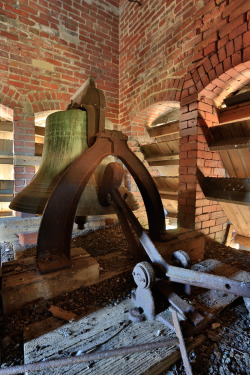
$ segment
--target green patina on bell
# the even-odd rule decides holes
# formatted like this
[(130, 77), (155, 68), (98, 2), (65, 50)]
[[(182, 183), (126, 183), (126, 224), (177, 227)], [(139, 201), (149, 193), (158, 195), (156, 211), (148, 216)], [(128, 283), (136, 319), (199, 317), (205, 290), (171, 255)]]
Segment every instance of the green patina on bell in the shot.
[[(80, 109), (72, 109), (70, 110), (57, 112), (48, 116), (46, 121), (44, 145), (41, 163), (40, 167), (36, 175), (29, 185), (22, 190), (12, 201), (9, 207), (13, 210), (30, 213), (38, 214), (42, 214), (46, 204), (54, 188), (60, 177), (67, 167), (81, 154), (88, 149), (87, 140), (87, 135), (86, 112)], [(86, 186), (80, 199), (76, 214), (77, 216), (100, 215), (114, 213), (113, 208), (101, 206), (97, 197), (98, 185), (101, 180), (105, 168), (108, 163), (115, 159), (111, 156), (105, 158), (97, 168)], [(130, 195), (130, 205), (132, 209), (138, 208)]]

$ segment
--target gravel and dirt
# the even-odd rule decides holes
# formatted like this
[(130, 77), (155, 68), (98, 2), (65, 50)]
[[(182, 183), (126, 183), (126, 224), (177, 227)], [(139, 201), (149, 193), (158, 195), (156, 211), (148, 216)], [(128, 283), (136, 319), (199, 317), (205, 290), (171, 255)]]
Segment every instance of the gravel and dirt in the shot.
[[(2, 367), (7, 367), (23, 363), (23, 328), (29, 324), (51, 317), (49, 306), (54, 305), (81, 316), (96, 308), (111, 305), (115, 305), (131, 295), (131, 291), (134, 286), (131, 272), (127, 272), (92, 286), (78, 289), (74, 292), (65, 294), (47, 301), (42, 300), (30, 305), (15, 313), (0, 316), (1, 332), (1, 353)], [(229, 375), (250, 374), (250, 324), (249, 313), (241, 297), (234, 305), (226, 308), (216, 318), (213, 325), (208, 326), (205, 331), (206, 339), (201, 345), (188, 354), (194, 375), (208, 374)], [(133, 265), (133, 261), (120, 225), (116, 225), (96, 230), (82, 231), (72, 239), (72, 247), (83, 247), (91, 256), (96, 258), (122, 250), (127, 255), (125, 263)], [(218, 243), (207, 241), (205, 248), (205, 258), (213, 258), (236, 266), (245, 271), (250, 271), (250, 258), (248, 252), (236, 250)], [(5, 243), (1, 245), (2, 255), (2, 262), (11, 261), (13, 257), (13, 243)], [(161, 375), (176, 375), (186, 374), (180, 360), (170, 369)], [(107, 267), (116, 268), (116, 258), (114, 257), (111, 264), (100, 263), (101, 270)], [(28, 246), (27, 251), (34, 252), (34, 247)]]

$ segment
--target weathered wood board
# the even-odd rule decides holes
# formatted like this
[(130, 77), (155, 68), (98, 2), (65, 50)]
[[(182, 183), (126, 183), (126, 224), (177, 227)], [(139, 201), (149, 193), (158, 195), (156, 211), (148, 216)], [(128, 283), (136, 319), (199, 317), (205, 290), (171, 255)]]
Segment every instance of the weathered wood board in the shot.
[(72, 250), (72, 266), (69, 268), (43, 275), (42, 276), (38, 270), (34, 257), (25, 257), (16, 261), (4, 263), (2, 267), (2, 293), (3, 309), (5, 313), (19, 309), (26, 304), (33, 301), (41, 298), (48, 299), (59, 295), (65, 292), (69, 292), (90, 283), (96, 282), (99, 278), (99, 263), (84, 250), (80, 248), (77, 248)]
[[(24, 343), (25, 364), (64, 356), (79, 355), (91, 350), (104, 350), (154, 341), (175, 335), (159, 320), (139, 323), (130, 323), (128, 312), (133, 305), (131, 300), (127, 300), (114, 307), (109, 307), (93, 312), (77, 321), (69, 323), (58, 329), (59, 321), (55, 321), (55, 330), (49, 333), (43, 334), (44, 329), (48, 329), (47, 324), (53, 325), (52, 318), (40, 323), (35, 323), (27, 327), (24, 332)], [(139, 353), (122, 357), (107, 359), (95, 362), (91, 366), (83, 363), (68, 367), (42, 371), (38, 374), (66, 374), (73, 375), (82, 373), (92, 375), (116, 374), (123, 375), (157, 375), (172, 366), (180, 357), (179, 349), (175, 347), (169, 349), (160, 349), (149, 352)], [(239, 297), (212, 290), (203, 290), (195, 296), (200, 308), (215, 315)], [(192, 267), (194, 270), (227, 276), (239, 280), (250, 281), (250, 274), (216, 260), (208, 259)], [(189, 351), (201, 343), (205, 336), (201, 335), (186, 345)], [(32, 335), (38, 332), (43, 335), (32, 339)], [(161, 337), (157, 337), (161, 331)]]
[[(67, 269), (43, 275), (39, 273), (35, 260), (35, 250), (30, 253), (24, 250), (18, 253), (18, 259), (8, 263), (4, 263), (2, 271), (2, 294), (4, 314), (21, 308), (26, 304), (42, 298), (46, 300), (77, 289), (83, 286), (91, 285), (130, 269), (132, 270), (136, 262), (129, 262), (128, 257), (121, 252), (113, 253), (107, 255), (104, 257), (91, 258), (85, 250), (80, 248), (71, 250), (72, 267)], [(181, 249), (186, 251), (190, 256), (193, 263), (203, 259), (204, 255), (204, 238), (203, 234), (187, 229), (179, 228), (175, 230), (169, 230), (166, 241), (162, 242), (156, 242), (155, 245), (164, 258), (169, 262), (173, 251)], [(99, 262), (104, 262), (107, 266), (104, 271), (99, 276)], [(114, 267), (112, 260), (114, 257), (118, 260)]]
[[(131, 300), (127, 300), (114, 307), (107, 307), (90, 314), (79, 321), (70, 323), (50, 333), (28, 342), (24, 343), (24, 350), (25, 364), (38, 361), (66, 356), (80, 355), (93, 350), (108, 350), (121, 347), (149, 342), (152, 342), (176, 336), (168, 328), (158, 321), (138, 323), (131, 323), (129, 320), (128, 312), (132, 305)], [(177, 345), (169, 348), (143, 352), (125, 356), (97, 361), (91, 364), (85, 363), (36, 372), (32, 372), (32, 375), (39, 374), (63, 375), (61, 374), (73, 375), (82, 373), (92, 375), (96, 374), (123, 375), (140, 375), (144, 374), (153, 375), (159, 374), (181, 357)], [(194, 343), (197, 345), (205, 338), (202, 336)], [(159, 330), (162, 334), (159, 338)], [(194, 342), (191, 342), (192, 349)]]
[[(208, 259), (200, 263), (193, 265), (192, 269), (196, 271), (209, 273), (211, 274), (223, 276), (236, 280), (241, 281), (250, 282), (250, 272), (242, 271), (238, 268), (234, 266), (223, 263), (218, 260), (212, 259)], [(197, 299), (202, 310), (206, 311), (212, 314), (217, 314), (221, 311), (227, 306), (235, 301), (239, 297), (232, 294), (227, 294), (221, 291), (211, 290), (203, 290), (198, 294)]]

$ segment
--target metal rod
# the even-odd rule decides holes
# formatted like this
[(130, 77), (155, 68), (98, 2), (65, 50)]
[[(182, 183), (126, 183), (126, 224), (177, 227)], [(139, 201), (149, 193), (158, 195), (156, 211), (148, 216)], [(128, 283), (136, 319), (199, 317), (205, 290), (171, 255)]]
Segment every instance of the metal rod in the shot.
[(116, 205), (120, 206), (130, 222), (146, 252), (152, 263), (160, 265), (165, 269), (165, 275), (170, 281), (185, 284), (187, 284), (204, 288), (220, 290), (228, 294), (228, 293), (245, 297), (250, 298), (250, 283), (245, 281), (241, 281), (230, 279), (226, 277), (215, 275), (194, 271), (189, 269), (181, 268), (167, 264), (166, 262), (159, 253), (154, 244), (141, 226), (137, 219), (124, 200), (120, 196), (118, 190), (112, 190), (112, 198)]
[(176, 310), (172, 312), (172, 317), (176, 334), (179, 340), (179, 345), (182, 358), (185, 370), (187, 375), (192, 375), (192, 370), (189, 361), (185, 345), (181, 330), (177, 314)]
[(226, 293), (237, 295), (245, 297), (250, 298), (250, 283), (246, 281), (241, 281), (230, 279), (224, 276), (214, 275), (202, 272), (199, 272), (188, 269), (181, 268), (169, 265), (166, 273), (166, 277), (171, 281), (196, 286), (203, 288), (211, 289), (220, 290)]
[(36, 371), (49, 368), (72, 365), (84, 362), (89, 362), (113, 357), (122, 356), (133, 354), (138, 352), (149, 351), (161, 348), (167, 348), (178, 345), (178, 338), (172, 338), (170, 339), (162, 340), (160, 341), (141, 344), (109, 350), (96, 352), (91, 353), (73, 357), (69, 357), (51, 360), (44, 362), (37, 362), (29, 364), (10, 367), (8, 368), (0, 369), (0, 375), (10, 375), (23, 373), (29, 371)]

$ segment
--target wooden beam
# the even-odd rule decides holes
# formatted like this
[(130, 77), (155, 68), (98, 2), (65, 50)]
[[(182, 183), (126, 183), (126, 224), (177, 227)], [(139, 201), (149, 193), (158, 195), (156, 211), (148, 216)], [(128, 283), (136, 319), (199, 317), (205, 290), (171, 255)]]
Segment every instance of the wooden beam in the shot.
[(229, 227), (226, 240), (225, 245), (226, 246), (230, 246), (231, 240), (232, 242), (232, 234), (234, 229), (232, 224), (230, 224)]
[(0, 213), (0, 217), (7, 217), (12, 216), (12, 210), (1, 210)]
[(179, 161), (179, 154), (171, 154), (173, 155), (168, 155), (156, 156), (148, 157), (146, 160), (149, 162), (167, 161), (171, 161), (175, 160)]
[(0, 189), (0, 195), (12, 195), (13, 197), (13, 188), (11, 189)]
[(204, 194), (208, 199), (224, 202), (233, 203), (250, 206), (250, 179), (246, 178), (247, 179), (241, 178), (220, 178), (200, 177), (199, 181)]
[(0, 132), (13, 132), (13, 123), (10, 121), (0, 121)]
[(224, 99), (224, 103), (228, 106), (227, 107), (237, 104), (238, 104), (249, 101), (250, 99), (250, 91), (247, 91), (240, 94), (235, 95)]
[(159, 193), (162, 199), (163, 199), (176, 200), (174, 201), (178, 200), (178, 191), (174, 191), (169, 189), (161, 189), (163, 190), (159, 190)]
[(12, 156), (10, 157), (9, 157), (5, 155), (0, 155), (0, 164), (13, 164), (13, 160), (14, 160)]
[(41, 156), (37, 156), (23, 155), (14, 155), (14, 165), (24, 165), (35, 166), (39, 166), (41, 161)]
[(222, 139), (219, 141), (209, 144), (209, 147), (211, 151), (219, 150), (223, 150), (236, 149), (250, 148), (250, 137), (237, 137), (239, 138)]
[(146, 159), (150, 166), (166, 166), (179, 165), (179, 154), (173, 154), (173, 155), (155, 156), (147, 158)]
[(237, 235), (235, 239), (235, 242), (240, 244), (241, 245), (245, 246), (250, 248), (250, 237), (246, 237), (239, 235)]
[(178, 195), (166, 193), (160, 193), (160, 197), (163, 199), (165, 199), (177, 201), (178, 199)]
[(149, 165), (152, 166), (175, 166), (177, 165), (178, 167), (179, 163), (179, 160), (171, 160), (173, 161), (169, 160), (161, 160), (163, 161), (153, 162), (149, 162)]
[[(11, 202), (14, 196), (13, 195), (0, 195), (0, 202)], [(1, 191), (0, 193), (1, 194)]]
[(246, 120), (250, 118), (250, 102), (246, 102), (239, 105), (228, 108), (222, 109), (219, 113), (219, 123), (221, 124), (232, 123), (234, 122)]
[(44, 137), (45, 135), (45, 127), (37, 126), (35, 126), (35, 135), (42, 136)]
[(150, 136), (155, 138), (164, 136), (172, 134), (176, 134), (179, 133), (179, 121), (175, 121), (175, 122), (163, 124), (164, 125), (155, 126), (147, 129)]

